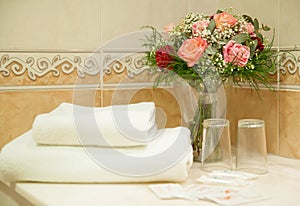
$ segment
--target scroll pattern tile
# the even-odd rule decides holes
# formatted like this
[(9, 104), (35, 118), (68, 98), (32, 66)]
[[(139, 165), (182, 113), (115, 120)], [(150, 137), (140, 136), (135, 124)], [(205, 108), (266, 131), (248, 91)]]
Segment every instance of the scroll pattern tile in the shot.
[(124, 83), (122, 84), (131, 83), (138, 83), (153, 82), (154, 80), (153, 75), (149, 69), (143, 65), (143, 59), (145, 56), (145, 54), (141, 52), (142, 53), (136, 53), (132, 54), (132, 53), (127, 54), (122, 53), (118, 54), (114, 53), (113, 55), (108, 53), (109, 54), (104, 54), (103, 61), (103, 84), (117, 84)]
[(281, 60), (279, 69), (280, 79), (280, 84), (283, 85), (300, 85), (300, 51), (289, 51), (292, 53), (284, 55), (283, 55)]
[(45, 85), (60, 85), (76, 84), (78, 78), (85, 79), (85, 83), (94, 83), (99, 81), (99, 75), (100, 71), (99, 62), (99, 55), (96, 53), (71, 53), (47, 52), (49, 53), (41, 52), (0, 52), (0, 86), (12, 86)]

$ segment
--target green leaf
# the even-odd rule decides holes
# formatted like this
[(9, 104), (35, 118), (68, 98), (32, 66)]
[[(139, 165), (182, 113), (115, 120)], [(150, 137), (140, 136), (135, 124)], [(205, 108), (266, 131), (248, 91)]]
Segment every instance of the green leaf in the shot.
[(256, 32), (257, 31), (259, 30), (259, 23), (257, 19), (255, 17), (253, 24)]
[(216, 14), (217, 13), (218, 14), (224, 12), (221, 10), (217, 10)]
[(259, 39), (260, 38), (263, 43), (263, 37), (261, 33), (257, 32), (256, 35)]
[(214, 55), (217, 51), (215, 48), (210, 45), (206, 48), (205, 52), (210, 55)]
[(248, 34), (244, 33), (240, 33), (242, 34), (239, 34), (233, 37), (232, 40), (236, 41), (236, 42), (241, 44), (245, 42), (248, 38)]
[(251, 53), (250, 57), (252, 58), (255, 52), (256, 48), (258, 44), (258, 40), (255, 40), (251, 42), (250, 47), (250, 55)]
[(247, 15), (243, 15), (243, 18), (248, 22), (253, 24), (253, 21), (251, 17)]
[(209, 23), (208, 27), (206, 28), (212, 33), (216, 26), (216, 24), (214, 20), (212, 19)]
[(265, 31), (270, 31), (271, 30), (270, 27), (269, 27), (266, 25), (262, 24), (262, 29)]

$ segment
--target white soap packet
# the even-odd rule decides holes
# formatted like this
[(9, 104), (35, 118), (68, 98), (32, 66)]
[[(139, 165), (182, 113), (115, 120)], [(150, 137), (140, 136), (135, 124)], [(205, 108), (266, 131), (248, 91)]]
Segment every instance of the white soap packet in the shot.
[(193, 185), (188, 185), (184, 187), (184, 191), (190, 196), (192, 196), (196, 198), (197, 199), (207, 200), (206, 196), (212, 193), (218, 192), (222, 192), (226, 193), (226, 191), (235, 191), (236, 189), (228, 187), (222, 186), (203, 185), (196, 184), (191, 184)]
[(197, 182), (200, 182), (206, 184), (222, 185), (233, 186), (244, 187), (250, 184), (249, 182), (243, 179), (234, 179), (226, 177), (212, 176), (214, 175), (210, 176), (202, 175), (201, 177), (196, 179)]
[(218, 171), (214, 171), (209, 174), (209, 176), (223, 177), (226, 178), (240, 178), (245, 180), (249, 180), (256, 179), (257, 177), (257, 175), (249, 173), (237, 171), (225, 170), (220, 170)]
[(269, 199), (265, 196), (253, 193), (250, 189), (243, 189), (234, 187), (222, 186), (204, 185), (194, 184), (190, 185), (182, 186), (178, 184), (168, 183), (170, 184), (154, 184), (148, 186), (151, 190), (158, 198), (163, 199), (177, 199), (196, 200), (200, 200), (211, 201), (216, 203), (220, 205), (229, 206), (239, 205), (262, 200)]
[(196, 179), (196, 181), (206, 184), (214, 184), (221, 185), (234, 186), (243, 187), (248, 185), (252, 183), (248, 180), (252, 180), (257, 178), (257, 175), (249, 173), (237, 171), (225, 170), (219, 170), (217, 171), (213, 171), (210, 173), (206, 175), (201, 176), (200, 178)]
[(253, 193), (254, 192), (239, 190), (241, 191), (228, 190), (224, 193), (225, 192), (216, 191), (212, 193), (206, 194), (205, 197), (206, 199), (214, 202), (221, 205), (228, 206), (241, 205), (252, 202), (260, 201), (268, 199), (268, 197), (261, 195)]
[(189, 196), (193, 195), (192, 196), (198, 199), (200, 199), (217, 203), (220, 205), (228, 206), (241, 205), (252, 202), (268, 199), (266, 196), (264, 196), (254, 193), (249, 189), (239, 188), (235, 187), (219, 186), (208, 185), (204, 185), (192, 184), (194, 185), (189, 185), (185, 187), (184, 186), (184, 190)]
[(174, 198), (173, 195), (173, 194), (182, 192), (183, 190), (181, 185), (177, 184), (173, 184), (169, 183), (171, 184), (158, 184), (148, 185), (148, 186), (151, 190), (158, 198), (163, 199), (169, 199)]
[(158, 198), (163, 199), (172, 199), (177, 198), (181, 199), (194, 200), (198, 200), (192, 194), (190, 195), (187, 194), (182, 186), (178, 184), (169, 183), (167, 184), (155, 184), (147, 186), (151, 189), (151, 190)]

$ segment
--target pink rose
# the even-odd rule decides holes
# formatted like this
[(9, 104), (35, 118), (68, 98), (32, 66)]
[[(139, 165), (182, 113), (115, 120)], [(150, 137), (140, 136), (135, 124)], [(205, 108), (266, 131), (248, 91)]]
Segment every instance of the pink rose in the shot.
[(239, 44), (232, 40), (231, 40), (223, 47), (223, 51), (224, 61), (227, 63), (231, 63), (238, 66), (243, 67), (246, 65), (250, 56), (250, 48), (241, 44)]
[(199, 37), (195, 38), (185, 40), (179, 49), (177, 53), (179, 57), (186, 61), (188, 66), (191, 67), (198, 61), (207, 47), (208, 46), (207, 42), (203, 39)]
[(173, 23), (169, 23), (171, 24), (165, 25), (164, 30), (164, 34), (167, 34), (175, 28), (175, 24)]
[(255, 31), (253, 24), (251, 23), (247, 23), (246, 28), (248, 33), (250, 34), (254, 33), (254, 29)]
[(222, 29), (225, 25), (226, 23), (227, 25), (228, 26), (232, 26), (236, 24), (237, 20), (238, 19), (235, 19), (232, 15), (227, 12), (221, 12), (223, 13), (215, 14), (213, 17), (214, 21), (215, 19), (216, 27)]
[(193, 35), (194, 35), (202, 31), (206, 28), (207, 28), (209, 24), (209, 20), (202, 20), (204, 21), (199, 21), (195, 22), (192, 26), (192, 31)]

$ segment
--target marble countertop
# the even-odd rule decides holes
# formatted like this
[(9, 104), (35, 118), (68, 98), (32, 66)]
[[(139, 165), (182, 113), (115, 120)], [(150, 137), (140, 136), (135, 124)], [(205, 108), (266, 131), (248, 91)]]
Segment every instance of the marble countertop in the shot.
[[(194, 201), (178, 199), (166, 200), (161, 200), (152, 193), (148, 187), (149, 184), (55, 184), (33, 183), (17, 183), (15, 187), (15, 191), (27, 199), (35, 205), (60, 206), (80, 206), (84, 205), (95, 206), (116, 206), (114, 205), (131, 206), (153, 205), (158, 206), (174, 206), (197, 205), (201, 206), (218, 205), (214, 203), (205, 201)], [(281, 206), (283, 205), (296, 206), (300, 205), (300, 160), (286, 158), (273, 155), (268, 155), (269, 173), (261, 175), (256, 179), (250, 187), (256, 193), (270, 197), (266, 200), (246, 204), (256, 206)], [(184, 185), (195, 183), (195, 179), (205, 174), (200, 168), (200, 163), (195, 163), (190, 171), (189, 179), (182, 183)]]

